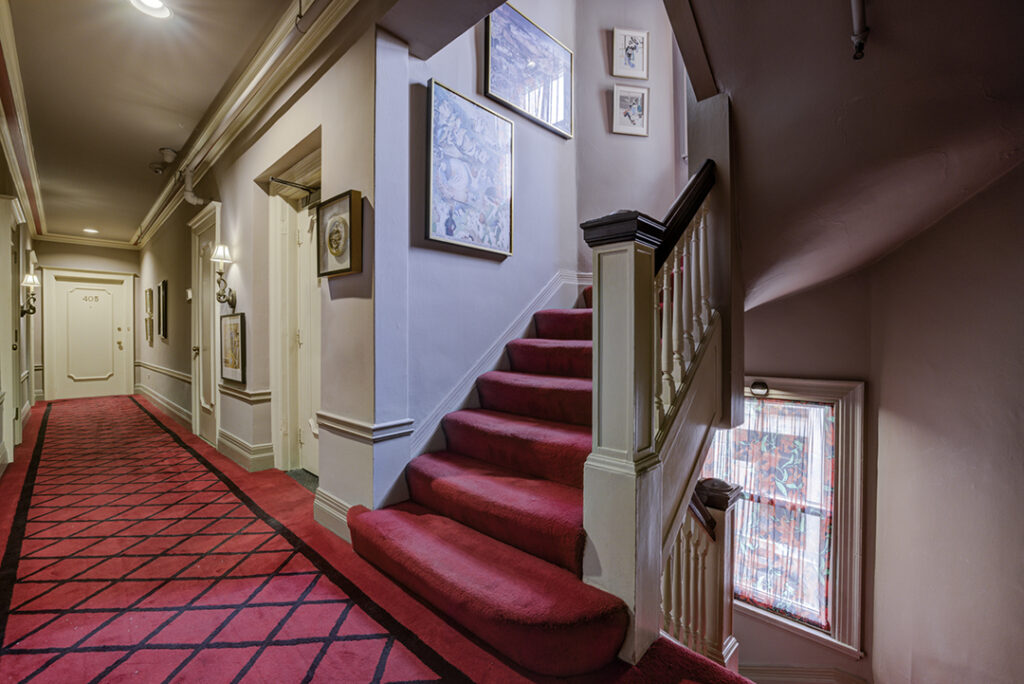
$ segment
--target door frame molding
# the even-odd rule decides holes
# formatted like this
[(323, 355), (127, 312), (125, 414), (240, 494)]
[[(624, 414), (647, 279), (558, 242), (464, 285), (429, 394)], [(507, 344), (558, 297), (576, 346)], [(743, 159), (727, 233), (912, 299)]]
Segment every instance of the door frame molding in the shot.
[(44, 378), (43, 387), (45, 400), (53, 400), (55, 396), (55, 356), (54, 339), (46, 332), (56, 330), (55, 307), (50, 304), (54, 301), (57, 279), (62, 277), (71, 280), (104, 282), (119, 281), (126, 293), (123, 315), (126, 329), (123, 333), (126, 353), (123, 360), (124, 394), (129, 395), (133, 394), (135, 381), (134, 296), (135, 279), (137, 275), (133, 273), (39, 266), (42, 273), (42, 312), (43, 316), (42, 339)]
[[(216, 201), (209, 201), (188, 223), (190, 234), (190, 261), (192, 298), (191, 303), (191, 331), (190, 340), (193, 347), (201, 344), (202, 307), (198, 302), (201, 295), (213, 296), (213, 292), (202, 293), (200, 288), (202, 261), (198, 254), (199, 242), (199, 235), (212, 227), (214, 231), (214, 245), (220, 243), (221, 203)], [(191, 380), (192, 432), (199, 437), (202, 406), (202, 391), (201, 364), (197, 362), (197, 358), (194, 354), (191, 359)], [(215, 447), (220, 435), (220, 378), (215, 375), (211, 381), (215, 434), (213, 442)], [(213, 354), (212, 364), (215, 370), (219, 365), (219, 334), (217, 322), (217, 306), (211, 308), (210, 330), (212, 337), (211, 346)], [(212, 262), (207, 261), (205, 265), (211, 272), (210, 283), (215, 282), (215, 268)]]

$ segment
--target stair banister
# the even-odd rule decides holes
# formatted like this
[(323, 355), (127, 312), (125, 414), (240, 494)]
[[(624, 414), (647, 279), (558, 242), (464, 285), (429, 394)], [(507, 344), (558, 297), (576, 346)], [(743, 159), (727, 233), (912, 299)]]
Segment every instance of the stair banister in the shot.
[(679, 514), (677, 502), (692, 495), (700, 460), (706, 450), (706, 438), (720, 414), (721, 336), (718, 315), (710, 309), (706, 199), (714, 184), (714, 162), (708, 160), (693, 177), (667, 216), (668, 225), (637, 211), (620, 212), (582, 224), (585, 240), (593, 250), (593, 448), (584, 468), (584, 526), (587, 538), (583, 564), (583, 580), (621, 598), (631, 610), (631, 624), (619, 656), (634, 664), (661, 633), (663, 550), (667, 535), (681, 526), (687, 507)]

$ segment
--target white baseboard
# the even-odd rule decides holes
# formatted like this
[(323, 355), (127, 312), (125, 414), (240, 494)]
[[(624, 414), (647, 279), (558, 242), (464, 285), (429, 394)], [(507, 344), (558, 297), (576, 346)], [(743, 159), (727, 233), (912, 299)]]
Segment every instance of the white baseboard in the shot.
[(40, 389), (35, 390), (33, 400), (38, 402), (39, 401), (44, 401), (45, 397), (44, 391)]
[(261, 471), (274, 468), (274, 455), (272, 443), (258, 444), (251, 444), (239, 437), (220, 428), (217, 443), (217, 450), (224, 455), (249, 472)]
[(5, 469), (8, 463), (13, 460), (10, 458), (5, 445), (0, 440), (0, 474), (2, 474), (3, 469)]
[(351, 537), (347, 523), (347, 517), (350, 505), (319, 487), (316, 492), (314, 504), (314, 520), (351, 544)]
[(578, 294), (569, 301), (555, 302), (564, 286), (586, 287), (593, 284), (593, 274), (566, 270), (560, 270), (551, 279), (521, 311), (513, 321), (484, 354), (467, 371), (442, 399), (431, 413), (420, 422), (413, 433), (410, 448), (412, 457), (436, 447), (440, 448), (440, 427), (442, 419), (449, 413), (469, 406), (470, 399), (475, 396), (475, 386), (477, 378), (484, 373), (498, 368), (504, 356), (506, 345), (513, 340), (524, 336), (532, 329), (534, 312), (552, 307), (553, 303), (563, 306), (572, 306), (578, 298)]
[(191, 425), (191, 411), (182, 407), (149, 387), (141, 384), (135, 384), (135, 392), (146, 396), (168, 413), (186, 425)]
[(753, 665), (749, 666), (741, 665), (739, 669), (741, 674), (757, 684), (866, 684), (866, 680), (837, 668), (766, 665)]

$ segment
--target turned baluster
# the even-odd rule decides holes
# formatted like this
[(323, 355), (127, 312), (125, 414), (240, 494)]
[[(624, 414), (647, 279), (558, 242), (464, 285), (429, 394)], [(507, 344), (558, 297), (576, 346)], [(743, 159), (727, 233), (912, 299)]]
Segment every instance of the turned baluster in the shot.
[(662, 290), (663, 296), (661, 308), (661, 326), (662, 334), (660, 339), (661, 363), (661, 389), (663, 407), (671, 407), (675, 393), (674, 368), (674, 357), (672, 348), (673, 314), (675, 293), (672, 289), (672, 277), (671, 268), (667, 267), (662, 269)]
[(701, 309), (702, 331), (707, 329), (710, 324), (711, 316), (711, 305), (709, 253), (707, 221), (707, 209), (701, 209), (699, 226), (700, 236), (700, 255), (701, 287)]
[(683, 239), (674, 247), (671, 258), (673, 282), (673, 336), (673, 377), (677, 390), (682, 385), (682, 381), (689, 363), (686, 353), (684, 306), (683, 265)]

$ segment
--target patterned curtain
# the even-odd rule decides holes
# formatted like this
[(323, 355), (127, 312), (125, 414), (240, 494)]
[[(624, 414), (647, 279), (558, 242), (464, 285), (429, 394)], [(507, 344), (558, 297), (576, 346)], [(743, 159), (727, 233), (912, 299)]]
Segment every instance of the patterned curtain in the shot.
[(829, 602), (834, 471), (835, 406), (809, 402), (746, 398), (743, 426), (716, 434), (701, 477), (715, 477), (743, 486), (743, 497), (737, 504), (734, 583), (737, 599), (826, 631), (830, 629), (830, 607)]

